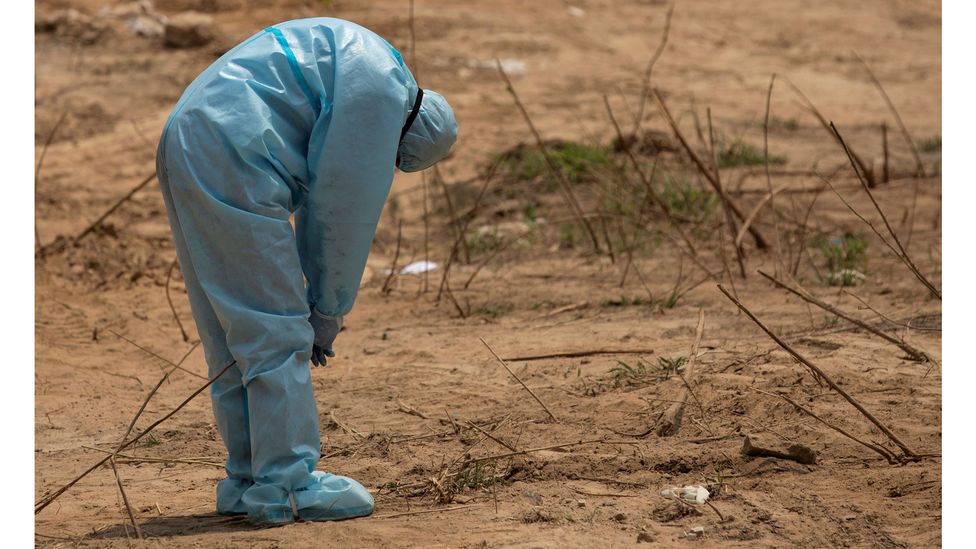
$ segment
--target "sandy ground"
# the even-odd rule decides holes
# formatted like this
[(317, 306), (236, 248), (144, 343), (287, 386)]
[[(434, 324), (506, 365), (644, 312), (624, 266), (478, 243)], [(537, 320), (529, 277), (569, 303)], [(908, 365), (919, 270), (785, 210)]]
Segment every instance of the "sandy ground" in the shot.
[[(35, 517), (36, 543), (45, 546), (238, 546), (611, 547), (647, 542), (668, 546), (933, 547), (941, 542), (941, 480), (938, 456), (895, 466), (763, 391), (781, 392), (858, 437), (880, 443), (885, 437), (838, 395), (816, 381), (707, 281), (664, 310), (635, 298), (667, 295), (679, 274), (694, 281), (702, 276), (666, 239), (636, 253), (634, 274), (620, 287), (623, 258), (592, 254), (584, 241), (572, 249), (559, 248), (558, 219), (570, 216), (554, 191), (545, 203), (551, 224), (494, 256), (466, 290), (461, 287), (487, 252), (454, 266), (451, 282), (459, 306), (435, 298), (442, 270), (431, 272), (427, 293), (421, 276), (396, 276), (389, 294), (381, 291), (396, 245), (396, 220), (404, 222), (400, 264), (424, 258), (421, 177), (398, 174), (357, 303), (328, 368), (313, 371), (323, 437), (321, 469), (358, 478), (376, 494), (377, 512), (371, 519), (259, 529), (212, 512), (224, 453), (205, 394), (126, 452), (152, 461), (118, 460), (127, 493), (149, 542), (132, 541), (111, 469), (96, 470)], [(613, 136), (601, 98), (606, 93), (619, 118), (630, 121), (640, 94), (640, 74), (660, 39), (669, 5), (661, 1), (416, 2), (416, 52), (410, 52), (407, 2), (276, 2), (159, 0), (155, 8), (167, 16), (195, 6), (213, 14), (221, 35), (211, 45), (178, 51), (116, 29), (88, 41), (71, 30), (37, 33), (36, 149), (38, 156), (60, 117), (65, 117), (46, 153), (36, 192), (38, 237), (44, 245), (75, 236), (154, 169), (154, 146), (166, 116), (185, 85), (226, 48), (270, 23), (313, 15), (342, 16), (374, 29), (401, 49), (424, 85), (447, 95), (463, 128), (454, 155), (439, 168), (463, 208), (492, 155), (532, 137), (492, 64), (499, 57), (544, 137), (605, 142)], [(789, 159), (773, 171), (781, 207), (807, 208), (818, 178), (789, 175), (816, 167), (824, 174), (844, 165), (845, 157), (789, 88), (786, 77), (808, 96), (871, 164), (881, 155), (880, 122), (888, 121), (894, 180), (875, 191), (922, 272), (941, 281), (941, 181), (938, 150), (922, 152), (928, 178), (912, 180), (912, 156), (853, 51), (870, 63), (917, 141), (941, 134), (940, 8), (938, 2), (738, 2), (706, 0), (679, 3), (653, 80), (689, 137), (709, 107), (717, 130), (761, 146), (765, 96), (771, 73), (779, 74), (771, 103), (770, 152)], [(76, 245), (51, 248), (36, 261), (36, 499), (68, 482), (114, 447), (145, 396), (169, 365), (190, 350), (196, 334), (178, 271), (169, 283), (174, 305), (191, 341), (184, 341), (166, 299), (167, 272), (175, 256), (158, 187), (154, 181)], [(777, 270), (777, 254), (756, 251), (747, 240), (747, 278), (734, 277), (735, 291), (748, 307), (868, 408), (918, 454), (939, 454), (941, 446), (941, 366), (907, 360), (899, 349), (776, 289), (753, 270)], [(842, 290), (818, 284), (819, 253), (811, 247), (798, 275), (814, 294), (941, 358), (941, 306), (877, 238), (869, 237), (867, 277), (852, 292), (904, 327), (887, 324)], [(659, 368), (659, 359), (690, 355), (700, 310), (706, 319), (689, 402), (681, 430), (672, 437), (644, 436), (685, 385)], [(206, 365), (196, 349), (149, 404), (140, 429), (172, 409), (203, 383)], [(471, 227), (493, 227), (508, 239), (527, 230), (507, 189), (495, 187)], [(438, 187), (430, 187), (429, 255), (442, 264), (455, 237)], [(812, 209), (811, 226), (830, 233), (867, 230), (827, 191)], [(802, 443), (817, 453), (816, 465), (739, 454), (746, 433), (783, 447)], [(508, 362), (559, 420), (555, 421), (494, 359), (478, 338), (484, 338), (502, 357), (607, 349), (631, 352)], [(759, 201), (766, 184), (755, 169), (723, 172), (747, 212)], [(714, 507), (688, 508), (660, 497), (661, 489), (687, 484), (708, 486)], [(41, 0), (38, 17), (72, 7), (92, 16), (102, 0)], [(848, 170), (834, 180), (858, 211), (873, 213)], [(715, 227), (698, 240), (712, 268), (718, 265)], [(466, 461), (587, 440), (596, 442), (471, 462)], [(668, 130), (649, 102), (648, 129)], [(763, 214), (755, 226), (773, 235), (774, 217)], [(648, 371), (626, 374), (618, 360), (634, 368), (641, 359)], [(465, 462), (463, 483), (446, 476)], [(471, 423), (494, 433), (487, 439)]]

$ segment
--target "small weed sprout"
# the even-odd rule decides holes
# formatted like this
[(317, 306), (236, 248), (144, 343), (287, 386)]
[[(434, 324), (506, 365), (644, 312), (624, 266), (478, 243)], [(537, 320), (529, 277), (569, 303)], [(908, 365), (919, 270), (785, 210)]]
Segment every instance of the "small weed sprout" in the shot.
[(504, 239), (498, 232), (497, 227), (493, 227), (476, 230), (472, 235), (467, 237), (467, 244), (472, 253), (482, 253), (494, 251), (501, 245)]
[(563, 224), (561, 227), (561, 232), (559, 246), (560, 249), (573, 249), (580, 243), (580, 237), (576, 232), (575, 228), (570, 224)]
[(638, 379), (644, 376), (647, 372), (647, 365), (642, 361), (638, 360), (636, 366), (632, 366), (620, 360), (616, 360), (618, 366), (610, 369), (608, 373), (612, 374), (615, 380), (619, 381), (627, 379)]
[[(762, 166), (766, 162), (762, 148), (755, 147), (737, 139), (719, 147), (718, 162), (720, 168), (727, 168), (743, 166)], [(781, 165), (786, 164), (787, 160), (785, 156), (777, 155), (769, 155), (768, 161), (770, 165)]]
[(942, 145), (942, 141), (941, 136), (937, 135), (932, 137), (920, 140), (918, 143), (919, 151), (927, 153), (941, 151)]
[(477, 314), (494, 318), (500, 317), (512, 311), (514, 307), (510, 304), (486, 304), (476, 310)]
[(658, 366), (662, 376), (665, 380), (669, 379), (672, 375), (677, 374), (687, 361), (687, 357), (679, 355), (675, 357), (658, 357), (657, 362), (658, 362)]
[(718, 203), (718, 200), (714, 193), (693, 186), (685, 179), (676, 179), (672, 176), (666, 176), (660, 193), (662, 200), (672, 215), (683, 221), (698, 223), (705, 221), (710, 217)]
[[(591, 179), (596, 172), (614, 168), (614, 162), (610, 148), (599, 144), (593, 145), (570, 141), (550, 141), (546, 146), (552, 160), (571, 183), (578, 183)], [(500, 161), (502, 170), (511, 178), (521, 181), (533, 181), (540, 179), (546, 181), (547, 185), (555, 188), (555, 184), (550, 173), (544, 156), (539, 148), (533, 145), (521, 144), (494, 158)]]
[(828, 274), (824, 278), (823, 282), (831, 286), (853, 286), (865, 278), (862, 272), (867, 264), (867, 254), (868, 242), (862, 235), (847, 233), (840, 237), (829, 237), (825, 235), (818, 236), (814, 243), (825, 259)]

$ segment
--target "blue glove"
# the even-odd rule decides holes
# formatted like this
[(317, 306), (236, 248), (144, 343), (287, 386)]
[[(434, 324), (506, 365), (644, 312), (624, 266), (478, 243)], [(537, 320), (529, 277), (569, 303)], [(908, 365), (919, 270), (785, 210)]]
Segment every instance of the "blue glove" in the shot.
[(314, 334), (312, 354), (311, 360), (314, 366), (327, 366), (326, 357), (335, 357), (332, 346), (342, 327), (343, 321), (343, 316), (329, 316), (321, 313), (312, 306), (309, 321), (313, 328)]

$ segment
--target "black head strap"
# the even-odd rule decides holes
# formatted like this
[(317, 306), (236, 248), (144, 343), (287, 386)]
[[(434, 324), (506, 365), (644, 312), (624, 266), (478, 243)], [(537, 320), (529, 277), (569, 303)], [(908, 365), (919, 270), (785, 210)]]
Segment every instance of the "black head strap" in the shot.
[(401, 131), (400, 140), (401, 142), (419, 113), (423, 97), (423, 89), (418, 87), (418, 90), (415, 101)]

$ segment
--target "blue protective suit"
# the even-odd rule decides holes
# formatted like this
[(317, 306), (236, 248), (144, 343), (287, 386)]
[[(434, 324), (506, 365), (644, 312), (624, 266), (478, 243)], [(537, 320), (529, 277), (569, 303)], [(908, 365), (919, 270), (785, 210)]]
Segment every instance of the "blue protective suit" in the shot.
[[(296, 519), (327, 520), (365, 515), (373, 511), (373, 500), (364, 487), (350, 479), (314, 471), (320, 455), (319, 421), (310, 380), (309, 360), (314, 332), (308, 321), (310, 306), (327, 315), (344, 316), (352, 307), (399, 153), (401, 170), (424, 169), (446, 155), (455, 139), (457, 126), (451, 109), (441, 96), (425, 90), (419, 113), (401, 141), (401, 131), (417, 96), (417, 84), (397, 51), (381, 37), (353, 23), (328, 17), (286, 22), (261, 31), (226, 53), (190, 84), (165, 125), (157, 155), (157, 170), (188, 295), (212, 375), (234, 360), (237, 364), (212, 385), (213, 412), (228, 452), (227, 477), (217, 487), (217, 511), (224, 513), (247, 513), (254, 523), (277, 524)], [(295, 214), (295, 230), (288, 219)]]

